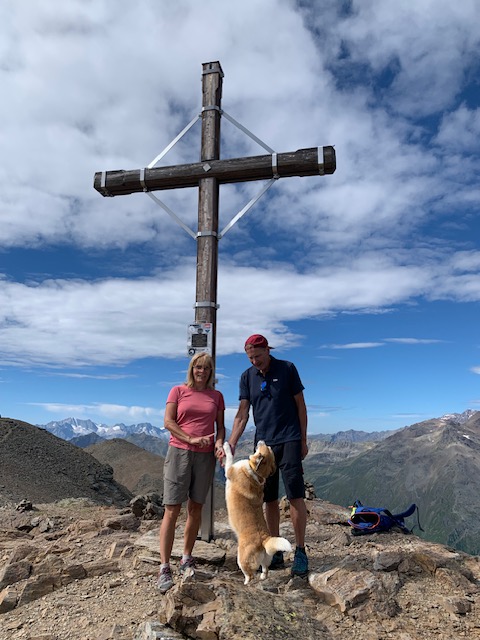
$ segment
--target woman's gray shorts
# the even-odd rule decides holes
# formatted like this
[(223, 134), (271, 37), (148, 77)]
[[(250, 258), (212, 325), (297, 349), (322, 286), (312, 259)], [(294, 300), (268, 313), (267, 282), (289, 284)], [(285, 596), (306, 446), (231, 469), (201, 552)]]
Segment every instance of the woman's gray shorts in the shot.
[(196, 452), (169, 446), (164, 465), (164, 484), (163, 505), (170, 505), (182, 504), (189, 498), (196, 503), (204, 504), (213, 480), (216, 460), (213, 452)]

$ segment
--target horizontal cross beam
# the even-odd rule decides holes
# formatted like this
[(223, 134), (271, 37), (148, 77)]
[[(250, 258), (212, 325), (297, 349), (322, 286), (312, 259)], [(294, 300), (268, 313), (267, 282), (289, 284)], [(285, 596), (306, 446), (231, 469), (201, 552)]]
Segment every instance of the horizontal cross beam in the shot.
[(128, 195), (135, 192), (164, 190), (199, 186), (199, 181), (207, 177), (216, 178), (219, 184), (225, 184), (283, 177), (334, 174), (336, 167), (336, 158), (334, 146), (324, 146), (298, 150), (294, 152), (221, 160), (211, 160), (196, 163), (137, 170), (120, 170), (94, 173), (94, 188), (104, 196)]

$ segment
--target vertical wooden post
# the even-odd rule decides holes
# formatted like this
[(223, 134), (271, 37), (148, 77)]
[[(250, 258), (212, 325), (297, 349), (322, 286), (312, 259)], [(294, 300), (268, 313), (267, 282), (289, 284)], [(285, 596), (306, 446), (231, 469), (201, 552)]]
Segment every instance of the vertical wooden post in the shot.
[[(221, 104), (223, 73), (219, 62), (211, 62), (202, 64), (202, 107), (201, 160), (206, 175), (199, 182), (196, 297), (195, 323), (211, 322), (213, 327), (212, 344), (212, 356), (215, 369), (216, 353), (217, 285), (218, 258), (219, 185), (217, 179), (208, 177), (209, 166), (208, 161), (220, 159), (220, 138)], [(201, 530), (200, 535), (203, 540), (209, 541), (213, 538), (214, 526), (213, 522), (214, 508), (214, 483), (213, 483), (202, 512)]]

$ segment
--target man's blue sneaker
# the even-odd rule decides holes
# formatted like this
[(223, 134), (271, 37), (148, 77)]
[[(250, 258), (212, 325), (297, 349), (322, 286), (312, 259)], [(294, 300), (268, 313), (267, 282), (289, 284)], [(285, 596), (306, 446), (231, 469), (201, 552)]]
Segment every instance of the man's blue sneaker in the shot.
[(279, 551), (278, 551), (273, 555), (269, 568), (271, 570), (280, 569), (284, 568), (284, 559), (283, 552)]
[(295, 551), (294, 561), (292, 567), (291, 572), (292, 576), (306, 577), (308, 574), (308, 559), (304, 549), (297, 547)]

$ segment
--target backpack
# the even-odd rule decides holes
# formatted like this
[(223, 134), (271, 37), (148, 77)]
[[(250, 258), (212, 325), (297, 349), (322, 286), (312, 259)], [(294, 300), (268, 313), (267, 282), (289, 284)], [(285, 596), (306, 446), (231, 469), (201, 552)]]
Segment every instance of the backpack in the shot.
[[(414, 528), (418, 525), (419, 529), (424, 532), (419, 521), (419, 512), (416, 504), (412, 504), (408, 509), (401, 513), (393, 515), (386, 507), (376, 508), (365, 506), (357, 499), (353, 506), (349, 507), (352, 509), (348, 523), (352, 528), (353, 535), (358, 535), (388, 531), (393, 528), (397, 528), (406, 534), (412, 533)], [(416, 510), (417, 514), (417, 524), (410, 529), (405, 525), (404, 518), (411, 516)]]

